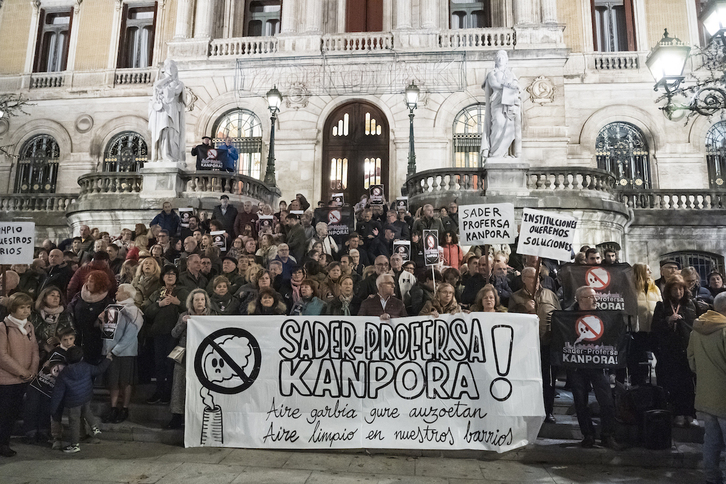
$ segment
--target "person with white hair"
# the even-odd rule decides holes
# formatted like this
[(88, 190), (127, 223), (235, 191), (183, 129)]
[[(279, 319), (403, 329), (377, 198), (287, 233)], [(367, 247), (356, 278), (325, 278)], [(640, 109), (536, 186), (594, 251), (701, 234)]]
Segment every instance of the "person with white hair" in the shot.
[[(108, 371), (107, 382), (109, 387), (111, 399), (111, 410), (102, 420), (108, 423), (120, 423), (128, 418), (128, 411), (133, 387), (136, 383), (136, 359), (138, 352), (138, 335), (144, 321), (143, 314), (134, 302), (138, 291), (130, 284), (120, 284), (116, 293), (116, 304), (110, 306), (101, 314), (102, 330), (112, 339), (104, 339), (103, 355), (112, 354), (113, 359)], [(121, 408), (116, 407), (122, 392), (123, 400)]]
[(328, 233), (328, 227), (326, 222), (318, 222), (315, 226), (316, 233), (308, 245), (308, 250), (312, 250), (314, 245), (319, 242), (322, 246), (323, 252), (335, 258), (339, 250), (338, 246), (334, 239)]
[(721, 453), (726, 447), (726, 293), (719, 293), (714, 300), (714, 310), (709, 310), (695, 321), (687, 350), (688, 359), (691, 370), (695, 372), (697, 377), (696, 386), (695, 407), (703, 417), (705, 429), (704, 441), (702, 449), (704, 469), (707, 483), (722, 483), (723, 470), (721, 466)]
[(358, 314), (360, 316), (378, 316), (383, 320), (388, 320), (394, 318), (409, 316), (402, 301), (394, 296), (395, 286), (395, 282), (393, 276), (388, 273), (383, 273), (376, 278), (377, 293), (372, 295), (362, 302)]

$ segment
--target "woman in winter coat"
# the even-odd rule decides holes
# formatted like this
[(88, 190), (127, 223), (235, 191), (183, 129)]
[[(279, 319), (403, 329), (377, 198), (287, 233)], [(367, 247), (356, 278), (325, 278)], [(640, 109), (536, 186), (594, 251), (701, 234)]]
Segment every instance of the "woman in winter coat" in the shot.
[(23, 405), (23, 398), (27, 385), (35, 376), (38, 370), (39, 362), (38, 346), (33, 325), (29, 320), (33, 301), (31, 297), (24, 293), (17, 293), (9, 298), (6, 305), (9, 314), (0, 325), (0, 456), (9, 457), (15, 456), (16, 452), (9, 447), (10, 438), (16, 420)]
[(147, 257), (140, 262), (137, 268), (135, 276), (131, 284), (136, 290), (135, 301), (138, 307), (142, 307), (143, 303), (147, 298), (161, 287), (160, 274), (161, 270), (159, 265), (154, 257)]
[(717, 271), (713, 271), (709, 273), (707, 278), (708, 284), (706, 287), (714, 298), (720, 293), (726, 291), (726, 287), (724, 285), (724, 280), (723, 275)]
[(361, 302), (360, 298), (354, 294), (354, 279), (349, 275), (345, 275), (340, 278), (339, 283), (340, 290), (338, 297), (327, 303), (324, 315), (348, 316), (356, 316), (360, 308)]
[(317, 283), (311, 279), (304, 279), (300, 284), (300, 299), (294, 303), (290, 312), (290, 315), (322, 315), (325, 308), (325, 303), (317, 297)]
[(632, 339), (629, 350), (629, 367), (631, 378), (631, 383), (635, 385), (642, 385), (646, 383), (648, 368), (647, 364), (648, 358), (648, 352), (653, 350), (651, 343), (651, 330), (654, 312), (658, 302), (663, 300), (659, 289), (652, 279), (650, 267), (646, 264), (635, 263), (633, 267), (634, 281), (638, 297), (638, 312), (635, 326), (631, 335)]
[(226, 276), (217, 276), (212, 283), (214, 290), (211, 294), (210, 298), (211, 302), (211, 307), (214, 312), (220, 315), (234, 315), (238, 314), (240, 304), (238, 299), (232, 294), (230, 281), (228, 280)]
[(336, 299), (340, 294), (340, 286), (339, 284), (342, 273), (342, 269), (339, 262), (332, 262), (327, 267), (327, 276), (319, 286), (319, 291), (320, 297), (324, 302), (328, 303)]
[(690, 425), (694, 420), (695, 414), (694, 403), (695, 393), (694, 376), (690, 369), (687, 358), (687, 349), (690, 335), (696, 316), (696, 309), (689, 297), (688, 287), (682, 277), (674, 276), (666, 284), (663, 294), (663, 301), (657, 303), (653, 314), (652, 327), (654, 350), (657, 360), (656, 373), (658, 384), (666, 391), (669, 404), (673, 406), (674, 422), (677, 426)]
[[(178, 339), (178, 346), (186, 347), (187, 328), (187, 324), (189, 317), (215, 314), (211, 309), (210, 300), (206, 292), (202, 289), (195, 289), (189, 293), (186, 302), (187, 311), (180, 315), (178, 322), (171, 332), (172, 337)], [(166, 427), (168, 429), (173, 429), (180, 428), (182, 424), (185, 407), (186, 389), (186, 376), (185, 367), (181, 364), (175, 362), (174, 369), (171, 402), (172, 419)]]
[(95, 365), (101, 362), (103, 358), (102, 352), (103, 348), (103, 335), (101, 329), (96, 323), (99, 316), (113, 300), (109, 294), (110, 282), (104, 271), (90, 271), (80, 293), (76, 294), (68, 306), (68, 310), (77, 332), (76, 345), (81, 346), (84, 351), (84, 358), (87, 363)]
[(440, 314), (456, 314), (461, 312), (461, 308), (456, 300), (454, 287), (450, 284), (446, 283), (441, 283), (436, 286), (435, 298), (426, 302), (419, 315), (429, 315), (437, 318)]
[(239, 314), (246, 314), (248, 303), (255, 301), (261, 288), (272, 287), (272, 276), (269, 271), (258, 269), (253, 269), (254, 273), (256, 270), (256, 275), (252, 276), (252, 280), (251, 282), (240, 287), (235, 296), (239, 301)]
[[(107, 375), (107, 382), (110, 391), (111, 409), (104, 419), (105, 422), (120, 423), (127, 419), (129, 414), (128, 409), (134, 385), (137, 383), (137, 371), (136, 358), (138, 354), (138, 336), (144, 322), (144, 315), (136, 304), (136, 290), (132, 285), (123, 284), (118, 287), (116, 295), (116, 306), (121, 306), (116, 315), (116, 327), (114, 332), (113, 339), (105, 339), (103, 354), (113, 356)], [(110, 310), (104, 312), (101, 320), (106, 321), (111, 317)], [(122, 408), (118, 408), (119, 396), (123, 394)]]
[(54, 345), (51, 339), (57, 336), (60, 331), (69, 328), (73, 327), (70, 314), (65, 311), (65, 303), (62, 291), (54, 286), (50, 286), (41, 291), (35, 303), (35, 309), (30, 316), (30, 320), (35, 329), (35, 334), (38, 342), (41, 365), (53, 349)]
[(459, 269), (463, 259), (464, 254), (458, 243), (458, 239), (455, 232), (451, 231), (448, 231), (443, 234), (443, 242), (442, 246), (443, 250), (444, 265)]
[(279, 294), (270, 287), (265, 287), (260, 290), (256, 299), (248, 304), (247, 314), (252, 315), (285, 315), (287, 310), (285, 303), (281, 299)]
[(184, 309), (187, 292), (182, 286), (178, 285), (179, 271), (174, 265), (166, 265), (162, 274), (163, 286), (152, 294), (144, 303), (146, 320), (143, 333), (145, 337), (153, 338), (156, 382), (156, 389), (153, 395), (147, 400), (148, 404), (167, 404), (171, 401), (172, 382), (174, 367), (173, 361), (167, 357), (176, 345), (176, 340), (172, 337), (171, 333)]

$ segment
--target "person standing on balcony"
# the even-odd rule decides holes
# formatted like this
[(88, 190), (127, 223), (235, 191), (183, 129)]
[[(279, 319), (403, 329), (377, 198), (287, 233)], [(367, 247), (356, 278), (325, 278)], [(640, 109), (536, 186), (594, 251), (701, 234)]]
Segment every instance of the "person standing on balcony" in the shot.
[(207, 168), (203, 168), (203, 161), (207, 159), (208, 155), (208, 151), (213, 148), (212, 145), (212, 141), (210, 137), (204, 136), (202, 139), (202, 143), (192, 148), (191, 152), (192, 156), (196, 156), (196, 170), (199, 171), (209, 169)]
[(232, 138), (226, 135), (224, 142), (219, 144), (217, 147), (220, 150), (225, 150), (227, 153), (223, 167), (223, 171), (234, 173), (236, 170), (237, 162), (239, 155), (237, 148), (232, 144)]
[(234, 229), (235, 221), (238, 215), (237, 209), (233, 206), (229, 204), (229, 197), (225, 194), (220, 197), (220, 204), (214, 207), (212, 216), (212, 220), (217, 220), (222, 224), (224, 229), (230, 236), (234, 236)]

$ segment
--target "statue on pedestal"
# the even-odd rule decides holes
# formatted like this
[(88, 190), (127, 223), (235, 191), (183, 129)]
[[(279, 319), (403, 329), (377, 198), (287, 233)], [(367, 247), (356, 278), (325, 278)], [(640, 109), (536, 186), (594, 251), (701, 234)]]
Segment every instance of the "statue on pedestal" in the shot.
[(521, 139), (522, 125), (521, 102), (518, 80), (512, 71), (507, 67), (508, 56), (505, 51), (501, 50), (496, 53), (495, 68), (487, 74), (485, 81), (482, 87), (485, 92), (485, 117), (482, 138), (481, 152), (483, 161), (489, 158), (504, 158), (509, 156), (509, 149), (514, 141), (514, 157), (518, 158), (521, 154), (522, 143)]
[(185, 119), (184, 84), (178, 79), (178, 70), (176, 64), (173, 60), (168, 59), (162, 67), (158, 78), (153, 87), (153, 95), (149, 105), (149, 129), (152, 136), (150, 161), (183, 161), (185, 157)]

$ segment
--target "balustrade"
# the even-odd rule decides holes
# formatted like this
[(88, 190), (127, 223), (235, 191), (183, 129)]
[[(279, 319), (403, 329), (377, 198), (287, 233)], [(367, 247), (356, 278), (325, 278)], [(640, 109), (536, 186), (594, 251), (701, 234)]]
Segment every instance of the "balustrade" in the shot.
[(50, 88), (63, 87), (65, 77), (63, 73), (35, 73), (31, 75), (30, 89), (45, 88)]
[(143, 69), (120, 69), (115, 72), (114, 81), (115, 85), (140, 85), (151, 84), (154, 82), (156, 74), (156, 69), (151, 69), (145, 68)]
[(143, 176), (138, 173), (114, 173), (98, 172), (84, 175), (78, 179), (78, 183), (81, 187), (80, 198), (84, 198), (89, 196), (118, 193), (140, 193), (143, 187)]
[(182, 180), (185, 184), (184, 195), (188, 197), (195, 198), (206, 195), (217, 195), (222, 193), (247, 197), (273, 204), (275, 200), (280, 194), (279, 189), (266, 186), (262, 181), (243, 175), (209, 171), (199, 171), (195, 172), (186, 172), (181, 175)]
[(636, 70), (640, 68), (640, 54), (636, 52), (614, 52), (612, 53), (602, 53), (594, 54), (594, 66), (596, 70)]
[(361, 33), (349, 33), (324, 35), (321, 40), (322, 44), (321, 47), (323, 52), (344, 52), (367, 51), (386, 51), (392, 49), (394, 41), (393, 34), (382, 32), (365, 32)]
[(548, 190), (553, 191), (594, 191), (601, 192), (601, 196), (608, 193), (608, 198), (614, 197), (614, 193), (616, 182), (615, 177), (607, 171), (596, 169), (592, 169), (577, 167), (570, 168), (564, 167), (543, 168), (541, 167), (533, 167), (529, 169), (527, 176), (527, 189), (534, 191)]
[(485, 177), (485, 170), (478, 168), (446, 168), (440, 169), (428, 170), (414, 174), (407, 179), (406, 184), (409, 198), (419, 195), (431, 195), (444, 194), (444, 192), (459, 192), (463, 191), (478, 192), (483, 192), (483, 185)]
[(4, 213), (18, 211), (45, 212), (54, 212), (65, 213), (68, 208), (76, 199), (78, 195), (72, 194), (9, 194), (5, 195), (0, 195), (0, 212)]
[(209, 55), (211, 57), (220, 57), (231, 56), (235, 57), (262, 54), (270, 54), (278, 52), (278, 40), (274, 37), (244, 37), (240, 38), (217, 39), (211, 40)]
[(628, 190), (619, 192), (620, 201), (630, 208), (638, 210), (726, 210), (726, 191), (696, 190), (669, 190), (657, 189), (655, 190)]
[(493, 49), (510, 48), (516, 46), (516, 36), (513, 29), (505, 28), (483, 28), (481, 29), (461, 29), (445, 31), (439, 34), (438, 44), (440, 48), (462, 48)]

